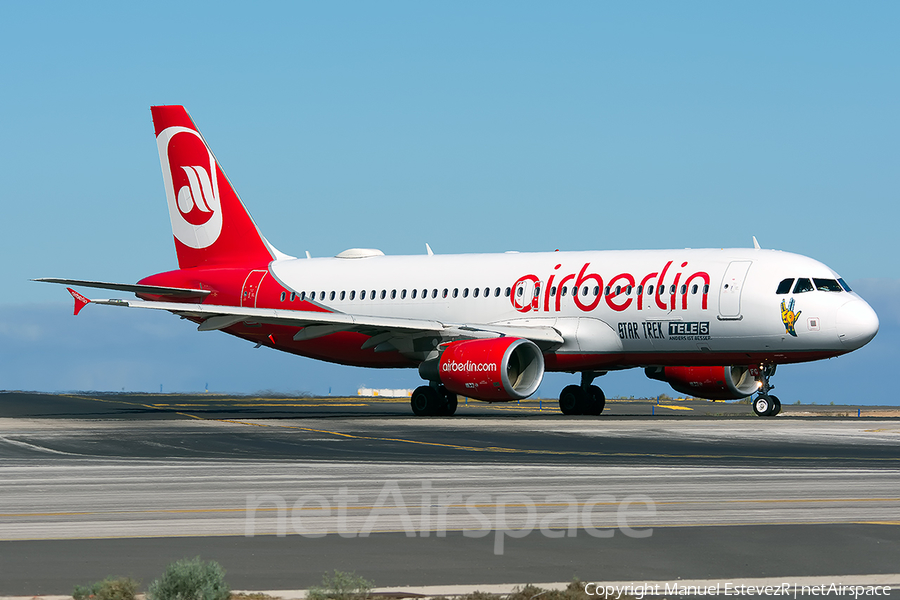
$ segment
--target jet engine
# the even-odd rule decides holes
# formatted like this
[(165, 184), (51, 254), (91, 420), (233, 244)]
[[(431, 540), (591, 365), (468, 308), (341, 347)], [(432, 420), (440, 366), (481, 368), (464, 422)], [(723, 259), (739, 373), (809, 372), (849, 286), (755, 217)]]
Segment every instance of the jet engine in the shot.
[(751, 372), (750, 368), (742, 366), (728, 366), (720, 367), (697, 366), (693, 367), (649, 367), (645, 369), (646, 375), (650, 378), (668, 383), (674, 390), (692, 396), (715, 400), (733, 400), (743, 398), (751, 395), (758, 391), (761, 385), (761, 380)]
[(439, 358), (423, 362), (419, 367), (420, 375), (425, 379), (442, 383), (450, 392), (490, 402), (517, 400), (528, 397), (536, 391), (542, 380), (544, 372), (544, 361), (542, 353), (536, 344), (526, 339), (507, 337), (453, 342), (447, 344)]

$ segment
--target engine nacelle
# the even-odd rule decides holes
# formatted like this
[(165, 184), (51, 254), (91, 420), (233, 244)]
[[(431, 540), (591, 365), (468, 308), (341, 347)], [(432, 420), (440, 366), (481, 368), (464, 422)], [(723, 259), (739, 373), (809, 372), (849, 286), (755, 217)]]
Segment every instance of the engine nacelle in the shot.
[(522, 338), (502, 337), (498, 338), (455, 342), (447, 345), (439, 358), (421, 363), (419, 367), (420, 375), (425, 379), (441, 382), (449, 391), (476, 399), (490, 402), (515, 400), (525, 398), (534, 393), (541, 383), (544, 372), (544, 360), (541, 350), (532, 342)]
[(749, 367), (737, 366), (714, 367), (702, 366), (694, 367), (649, 367), (645, 369), (646, 375), (650, 378), (668, 383), (674, 390), (692, 396), (715, 400), (733, 400), (750, 396), (760, 388), (761, 382), (751, 371)]

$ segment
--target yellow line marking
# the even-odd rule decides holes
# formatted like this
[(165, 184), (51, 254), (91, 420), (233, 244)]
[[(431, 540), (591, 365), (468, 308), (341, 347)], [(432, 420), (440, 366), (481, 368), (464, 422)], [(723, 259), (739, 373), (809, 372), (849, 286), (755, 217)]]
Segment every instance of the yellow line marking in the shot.
[[(239, 513), (247, 512), (248, 508), (208, 508), (131, 510), (19, 513), (0, 513), (0, 518), (18, 518), (105, 515), (148, 514), (194, 514)], [(683, 506), (738, 503), (743, 504), (762, 504), (833, 503), (900, 502), (900, 498), (813, 498), (800, 499), (712, 500), (658, 501), (653, 503), (658, 506)], [(500, 503), (481, 503), (472, 505), (464, 504), (447, 504), (446, 509), (488, 508), (497, 508)], [(584, 507), (587, 503), (577, 502), (571, 505), (567, 503), (532, 503), (535, 508)], [(384, 507), (374, 506), (349, 506), (345, 507), (349, 511), (370, 511)], [(283, 509), (276, 507), (260, 507), (251, 510), (255, 512), (275, 512)], [(618, 506), (620, 502), (591, 503), (591, 506)], [(300, 510), (311, 511), (324, 510), (320, 507), (304, 506)], [(526, 506), (526, 503), (515, 503), (502, 504), (506, 507)], [(883, 524), (895, 524), (900, 522), (884, 521)], [(411, 505), (412, 509), (417, 505)]]
[(684, 406), (666, 405), (662, 404), (658, 404), (659, 407), (664, 408), (675, 410), (686, 410), (690, 411), (694, 410), (693, 408)]

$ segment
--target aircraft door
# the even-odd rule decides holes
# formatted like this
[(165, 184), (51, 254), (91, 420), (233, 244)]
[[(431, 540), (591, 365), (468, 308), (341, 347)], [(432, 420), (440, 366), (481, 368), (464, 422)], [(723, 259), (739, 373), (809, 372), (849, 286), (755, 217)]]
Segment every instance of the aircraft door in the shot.
[(741, 295), (747, 273), (753, 261), (732, 261), (727, 268), (721, 284), (719, 296), (719, 320), (737, 320), (741, 319)]
[(258, 293), (261, 283), (267, 272), (266, 270), (254, 270), (249, 273), (243, 285), (241, 297), (241, 307), (255, 307)]
[(540, 282), (528, 278), (524, 278), (518, 282), (512, 291), (513, 297), (513, 301), (515, 308), (521, 312), (527, 312), (530, 310), (536, 310), (539, 306)]

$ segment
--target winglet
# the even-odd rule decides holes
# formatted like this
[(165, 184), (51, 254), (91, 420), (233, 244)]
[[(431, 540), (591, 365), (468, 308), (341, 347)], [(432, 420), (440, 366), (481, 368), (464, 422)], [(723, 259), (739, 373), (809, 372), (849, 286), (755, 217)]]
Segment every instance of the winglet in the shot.
[(67, 291), (73, 296), (75, 304), (74, 305), (74, 314), (76, 317), (84, 307), (92, 301), (71, 288), (66, 287)]

